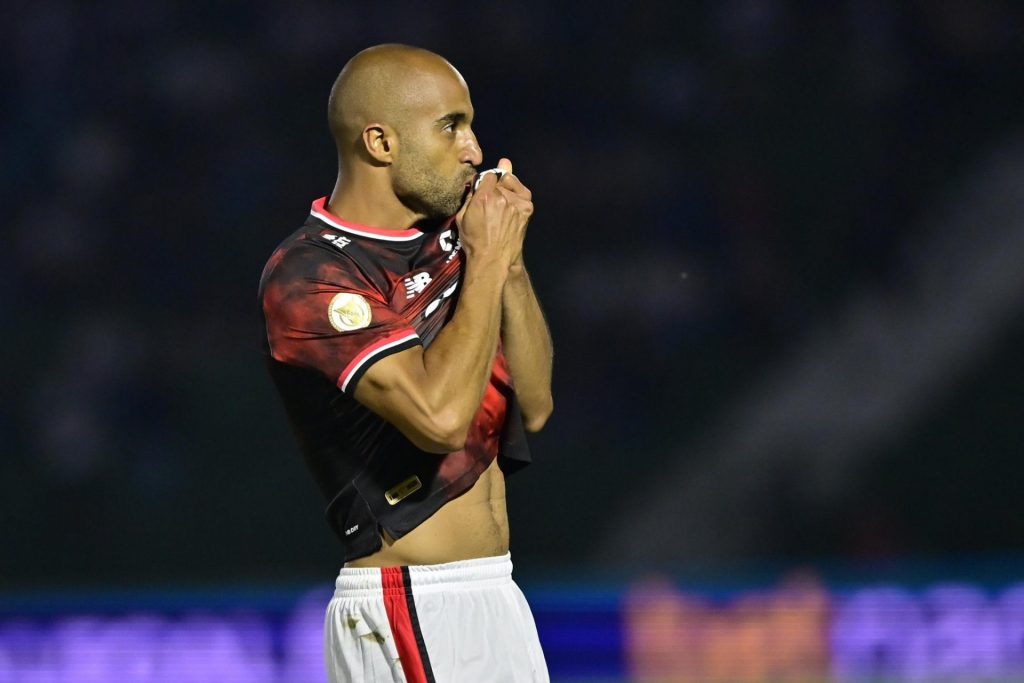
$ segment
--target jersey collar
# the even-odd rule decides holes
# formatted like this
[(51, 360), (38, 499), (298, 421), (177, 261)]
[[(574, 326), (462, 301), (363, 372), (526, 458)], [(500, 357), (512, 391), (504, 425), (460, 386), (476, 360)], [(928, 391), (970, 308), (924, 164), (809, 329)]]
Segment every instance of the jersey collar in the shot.
[(423, 232), (415, 228), (396, 230), (366, 226), (350, 222), (333, 215), (326, 208), (327, 196), (314, 200), (311, 209), (311, 215), (318, 219), (339, 230), (360, 236), (375, 239), (394, 242), (402, 242), (414, 240), (422, 236)]

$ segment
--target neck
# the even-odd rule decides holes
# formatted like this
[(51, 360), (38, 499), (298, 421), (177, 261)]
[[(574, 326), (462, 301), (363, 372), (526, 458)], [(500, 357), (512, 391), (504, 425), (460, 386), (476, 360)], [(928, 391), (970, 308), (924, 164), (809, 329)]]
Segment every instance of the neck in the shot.
[(413, 211), (400, 202), (391, 189), (383, 168), (380, 173), (366, 174), (339, 172), (333, 191), (327, 203), (327, 208), (330, 213), (342, 219), (366, 226), (387, 229), (404, 229), (412, 227), (422, 220), (423, 216)]

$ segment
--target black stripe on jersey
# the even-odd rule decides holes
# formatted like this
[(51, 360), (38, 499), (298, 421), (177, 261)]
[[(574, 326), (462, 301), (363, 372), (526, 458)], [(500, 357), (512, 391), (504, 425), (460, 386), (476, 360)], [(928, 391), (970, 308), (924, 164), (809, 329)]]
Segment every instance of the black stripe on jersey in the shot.
[(414, 337), (410, 339), (390, 347), (381, 350), (377, 352), (357, 369), (349, 379), (344, 393), (353, 397), (357, 385), (361, 378), (370, 367), (384, 358), (391, 355), (414, 347), (422, 344), (422, 340), (418, 337)]

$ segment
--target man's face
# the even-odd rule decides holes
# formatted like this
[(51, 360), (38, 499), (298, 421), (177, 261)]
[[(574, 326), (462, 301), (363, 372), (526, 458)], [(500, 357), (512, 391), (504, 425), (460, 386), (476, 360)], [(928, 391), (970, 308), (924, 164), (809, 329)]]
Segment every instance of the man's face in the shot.
[(458, 213), (477, 168), (482, 161), (482, 153), (471, 127), (473, 110), (468, 91), (462, 79), (454, 74), (443, 72), (428, 80), (422, 101), (410, 109), (407, 118), (396, 129), (400, 143), (399, 152), (392, 166), (392, 182), (396, 196), (405, 204), (428, 219), (441, 220)]

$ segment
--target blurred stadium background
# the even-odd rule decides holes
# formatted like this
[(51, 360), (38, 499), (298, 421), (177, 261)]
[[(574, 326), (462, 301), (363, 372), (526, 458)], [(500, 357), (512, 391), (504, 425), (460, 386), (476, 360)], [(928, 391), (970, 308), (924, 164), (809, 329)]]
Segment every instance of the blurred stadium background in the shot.
[(601, 3), (578, 7), (548, 3), (289, 2), (209, 3), (44, 0), (4, 4), (0, 26), (0, 136), (5, 265), (0, 270), (4, 405), (0, 418), (0, 681), (321, 681), (319, 627), (339, 556), (262, 365), (255, 288), (266, 256), (334, 183), (334, 158), (324, 119), (327, 93), (339, 68), (357, 49), (386, 40), (421, 45), (449, 57), (470, 83), (487, 164), (507, 154), (538, 201), (526, 255), (556, 340), (556, 415), (533, 443), (535, 465), (510, 481), (513, 559), (535, 611), (554, 681), (1024, 681), (1024, 96), (1024, 6), (996, 1), (794, 3), (780, 0)]

